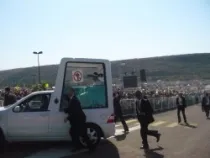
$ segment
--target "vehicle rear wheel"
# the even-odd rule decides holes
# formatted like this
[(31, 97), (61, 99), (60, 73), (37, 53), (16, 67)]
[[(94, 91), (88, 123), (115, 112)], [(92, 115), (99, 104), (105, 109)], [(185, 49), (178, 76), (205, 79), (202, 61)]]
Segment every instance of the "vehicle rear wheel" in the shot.
[[(97, 146), (100, 142), (101, 138), (101, 132), (100, 127), (94, 124), (88, 123), (87, 126), (87, 134), (89, 138), (93, 145), (93, 146)], [(87, 147), (87, 145), (85, 141), (84, 142), (84, 138), (80, 137), (80, 143), (83, 147)]]

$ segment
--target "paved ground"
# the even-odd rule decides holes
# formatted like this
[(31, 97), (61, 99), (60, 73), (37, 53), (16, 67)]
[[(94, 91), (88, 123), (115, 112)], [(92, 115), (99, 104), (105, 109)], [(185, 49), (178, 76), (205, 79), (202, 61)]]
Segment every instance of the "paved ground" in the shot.
[(138, 122), (135, 120), (128, 120), (127, 122), (131, 131), (128, 135), (124, 136), (121, 132), (123, 127), (119, 124), (116, 125), (116, 131), (118, 136), (112, 138), (107, 141), (102, 141), (100, 145), (97, 149), (95, 153), (91, 154), (84, 152), (79, 153), (75, 154), (71, 154), (67, 144), (60, 143), (52, 144), (46, 143), (38, 144), (14, 145), (9, 148), (11, 149), (2, 156), (5, 158), (47, 158), (84, 158), (88, 157), (95, 158), (149, 158), (175, 158), (179, 157), (184, 158), (200, 158), (198, 157), (206, 158), (210, 158), (210, 125), (209, 127), (210, 121), (206, 119), (199, 106), (193, 106), (187, 108), (187, 115), (190, 126), (179, 125), (177, 124), (176, 111), (171, 111), (155, 115), (156, 122), (151, 125), (150, 128), (158, 129), (162, 135), (160, 142), (157, 144), (154, 138), (149, 138), (150, 147), (149, 151), (140, 150), (141, 142)]

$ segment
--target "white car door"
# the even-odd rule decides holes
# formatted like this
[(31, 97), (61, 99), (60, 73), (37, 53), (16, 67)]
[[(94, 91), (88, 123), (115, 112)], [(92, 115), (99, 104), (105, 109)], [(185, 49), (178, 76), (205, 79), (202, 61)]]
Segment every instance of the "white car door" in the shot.
[(35, 139), (39, 137), (43, 137), (47, 136), (48, 132), (49, 116), (49, 110), (48, 110), (50, 94), (36, 94), (27, 99), (18, 105), (16, 106), (20, 106), (20, 111), (15, 113), (14, 108), (10, 111), (8, 118), (8, 136), (11, 137), (21, 138), (30, 139)]

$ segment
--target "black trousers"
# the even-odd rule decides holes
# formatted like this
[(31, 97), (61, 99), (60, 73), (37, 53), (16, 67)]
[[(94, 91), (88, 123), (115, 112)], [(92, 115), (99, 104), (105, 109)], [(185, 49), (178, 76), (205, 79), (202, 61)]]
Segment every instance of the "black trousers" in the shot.
[(123, 126), (124, 130), (124, 131), (128, 131), (129, 129), (122, 114), (123, 113), (118, 113), (116, 114), (115, 115), (115, 122), (116, 124), (117, 120), (120, 120)]
[(181, 121), (180, 113), (182, 112), (183, 118), (185, 123), (187, 123), (187, 120), (185, 112), (185, 107), (181, 106), (178, 106), (177, 108), (177, 112), (178, 122), (182, 122)]
[(78, 126), (79, 125), (71, 125), (70, 131), (70, 135), (72, 139), (73, 146), (78, 149), (81, 148), (80, 139), (80, 137), (82, 137), (87, 145), (88, 150), (89, 149), (92, 149), (93, 147), (93, 145), (90, 140), (87, 134), (87, 128), (85, 123)]
[(149, 146), (148, 143), (147, 136), (149, 135), (150, 136), (157, 137), (158, 135), (158, 131), (156, 130), (149, 130), (148, 127), (149, 124), (143, 121), (140, 121), (141, 128), (140, 133), (142, 139), (142, 143), (144, 147), (148, 147)]
[(206, 117), (209, 117), (210, 111), (210, 107), (208, 106), (204, 106), (204, 110), (206, 114)]

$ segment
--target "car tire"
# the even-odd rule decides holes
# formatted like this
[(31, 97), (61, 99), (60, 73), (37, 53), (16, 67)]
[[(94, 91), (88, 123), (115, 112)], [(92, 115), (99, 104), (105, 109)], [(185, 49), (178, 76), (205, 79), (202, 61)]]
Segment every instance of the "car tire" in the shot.
[[(101, 140), (101, 131), (100, 127), (95, 124), (89, 123), (87, 123), (87, 133), (91, 142), (94, 144), (92, 145), (96, 147), (100, 142)], [(84, 147), (86, 148), (87, 147), (86, 143), (85, 143), (83, 138), (81, 136), (80, 139), (80, 144)]]

